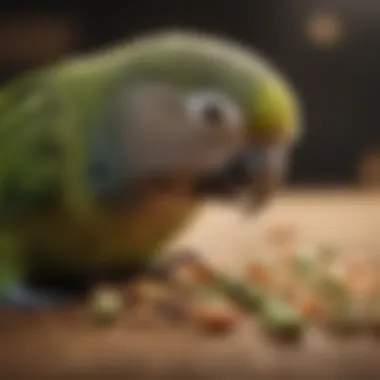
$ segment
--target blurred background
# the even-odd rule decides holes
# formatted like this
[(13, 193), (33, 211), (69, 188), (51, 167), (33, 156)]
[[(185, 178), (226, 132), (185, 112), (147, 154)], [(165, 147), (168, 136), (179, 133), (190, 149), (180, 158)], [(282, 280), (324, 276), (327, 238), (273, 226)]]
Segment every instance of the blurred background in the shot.
[(83, 3), (67, 1), (61, 4), (52, 2), (33, 4), (29, 1), (9, 1), (1, 2), (0, 23), (0, 79), (2, 83), (29, 68), (51, 62), (71, 53), (91, 50), (144, 31), (176, 26), (196, 28), (206, 31), (221, 33), (254, 46), (274, 61), (293, 82), (303, 100), (307, 132), (302, 143), (294, 154), (294, 163), (289, 181), (295, 185), (339, 185), (354, 184), (359, 180), (367, 185), (379, 186), (380, 178), (380, 135), (378, 94), (380, 89), (380, 2), (375, 0), (239, 0), (222, 2), (212, 0), (175, 2), (135, 0)]

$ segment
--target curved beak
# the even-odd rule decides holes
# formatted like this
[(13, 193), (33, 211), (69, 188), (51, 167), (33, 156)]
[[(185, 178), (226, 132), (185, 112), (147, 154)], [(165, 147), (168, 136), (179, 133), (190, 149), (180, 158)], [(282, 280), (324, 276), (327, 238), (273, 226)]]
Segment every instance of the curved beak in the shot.
[(243, 196), (244, 204), (244, 210), (250, 213), (258, 211), (263, 207), (268, 204), (285, 180), (288, 165), (290, 148), (288, 144), (268, 144), (260, 146), (249, 146), (233, 157), (221, 171), (212, 176), (205, 179), (202, 183), (202, 191), (212, 196), (221, 196), (226, 199), (231, 199), (239, 196)]
[(274, 196), (284, 182), (286, 177), (289, 158), (289, 150), (287, 146), (275, 145), (276, 146), (268, 145), (269, 146), (252, 147), (243, 152), (241, 165), (245, 165), (246, 177), (246, 182), (243, 191), (245, 193), (247, 201), (246, 205), (248, 210), (255, 210), (260, 209), (268, 203)]

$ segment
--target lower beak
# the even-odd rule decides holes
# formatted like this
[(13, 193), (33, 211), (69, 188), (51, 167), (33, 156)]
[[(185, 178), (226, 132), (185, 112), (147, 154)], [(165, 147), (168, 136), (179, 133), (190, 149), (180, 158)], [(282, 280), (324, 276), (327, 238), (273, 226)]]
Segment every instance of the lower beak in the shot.
[(211, 195), (223, 196), (230, 199), (242, 194), (244, 201), (244, 210), (250, 213), (259, 210), (270, 202), (285, 180), (288, 163), (288, 147), (270, 145), (259, 147), (249, 147), (237, 155), (218, 173), (214, 176), (210, 177), (202, 185), (206, 185), (203, 189), (208, 189), (207, 192)]

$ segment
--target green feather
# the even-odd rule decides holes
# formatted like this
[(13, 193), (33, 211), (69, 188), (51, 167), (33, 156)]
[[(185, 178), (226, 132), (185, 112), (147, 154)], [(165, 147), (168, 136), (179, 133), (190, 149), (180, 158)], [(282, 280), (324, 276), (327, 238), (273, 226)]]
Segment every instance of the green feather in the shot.
[(42, 78), (33, 73), (21, 78), (3, 90), (1, 94), (0, 119), (0, 222), (16, 216), (20, 216), (32, 211), (40, 205), (41, 199), (45, 197), (57, 187), (59, 181), (60, 147), (61, 142), (55, 132), (53, 124), (58, 116), (59, 104), (55, 102), (54, 92), (49, 89)]

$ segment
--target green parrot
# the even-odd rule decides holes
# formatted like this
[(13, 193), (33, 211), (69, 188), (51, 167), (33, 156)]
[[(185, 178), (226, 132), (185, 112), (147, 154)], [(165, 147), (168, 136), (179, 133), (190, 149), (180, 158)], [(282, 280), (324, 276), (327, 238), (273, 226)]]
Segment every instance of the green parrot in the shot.
[(83, 282), (117, 273), (122, 277), (130, 268), (143, 267), (157, 256), (161, 247), (189, 218), (206, 196), (234, 196), (234, 189), (245, 189), (257, 206), (264, 205), (284, 178), (290, 153), (300, 134), (300, 106), (294, 90), (278, 72), (257, 53), (234, 42), (196, 32), (176, 31), (163, 31), (144, 35), (101, 51), (69, 59), (24, 74), (7, 84), (0, 93), (0, 303), (41, 307), (52, 304), (48, 287), (42, 288), (39, 284), (53, 284), (54, 280), (68, 283)]

